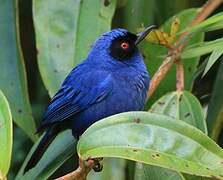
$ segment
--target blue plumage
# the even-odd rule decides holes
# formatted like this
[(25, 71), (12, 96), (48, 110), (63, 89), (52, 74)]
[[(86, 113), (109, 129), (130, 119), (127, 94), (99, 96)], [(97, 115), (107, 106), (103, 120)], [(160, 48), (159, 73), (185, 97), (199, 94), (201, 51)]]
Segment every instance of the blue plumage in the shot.
[(140, 38), (124, 29), (116, 29), (102, 35), (94, 44), (86, 60), (85, 60), (71, 71), (62, 84), (59, 90), (52, 99), (43, 117), (42, 123), (38, 130), (38, 132), (46, 130), (46, 134), (40, 144), (37, 148), (25, 169), (25, 171), (35, 166), (47, 147), (59, 131), (68, 128), (72, 129), (73, 136), (77, 137), (83, 133), (90, 125), (99, 120), (108, 116), (123, 112), (142, 110), (144, 106), (146, 95), (149, 85), (149, 77), (142, 57), (136, 45), (136, 41)]

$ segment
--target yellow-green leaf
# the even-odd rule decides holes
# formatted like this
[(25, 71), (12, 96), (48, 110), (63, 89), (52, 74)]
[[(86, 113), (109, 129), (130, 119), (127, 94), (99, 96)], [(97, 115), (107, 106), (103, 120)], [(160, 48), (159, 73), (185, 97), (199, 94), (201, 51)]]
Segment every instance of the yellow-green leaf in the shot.
[(10, 166), (12, 150), (12, 140), (12, 119), (10, 110), (8, 102), (6, 98), (0, 90), (0, 179), (4, 177), (6, 177), (7, 174)]

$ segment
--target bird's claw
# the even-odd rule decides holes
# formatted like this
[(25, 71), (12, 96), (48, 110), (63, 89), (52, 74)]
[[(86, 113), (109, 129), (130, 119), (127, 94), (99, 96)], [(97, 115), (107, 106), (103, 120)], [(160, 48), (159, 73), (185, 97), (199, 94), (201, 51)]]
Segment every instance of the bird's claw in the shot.
[(103, 165), (101, 161), (104, 159), (102, 158), (89, 158), (87, 161), (87, 162), (92, 161), (94, 162), (92, 168), (95, 172), (101, 172), (103, 168)]
[(95, 161), (94, 163), (93, 170), (96, 172), (101, 172), (103, 168), (103, 166), (99, 161)]

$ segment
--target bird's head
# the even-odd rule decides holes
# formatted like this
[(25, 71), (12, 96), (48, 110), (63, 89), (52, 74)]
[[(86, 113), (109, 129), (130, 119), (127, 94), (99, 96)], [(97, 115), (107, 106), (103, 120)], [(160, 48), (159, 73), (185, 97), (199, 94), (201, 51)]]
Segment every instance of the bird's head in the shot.
[(102, 64), (112, 63), (113, 64), (118, 62), (120, 64), (133, 63), (136, 61), (142, 61), (142, 58), (139, 51), (137, 47), (140, 42), (154, 29), (156, 28), (156, 27), (152, 25), (145, 29), (143, 32), (136, 34), (129, 32), (125, 29), (115, 29), (111, 31), (105, 33), (100, 37), (98, 38), (92, 47), (92, 49), (90, 53), (89, 54), (89, 60), (92, 60)]

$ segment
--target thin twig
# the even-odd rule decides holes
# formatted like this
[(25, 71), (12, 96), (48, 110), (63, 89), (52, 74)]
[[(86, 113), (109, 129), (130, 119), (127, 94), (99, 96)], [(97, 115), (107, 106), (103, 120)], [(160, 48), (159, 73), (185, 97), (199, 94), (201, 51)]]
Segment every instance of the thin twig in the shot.
[(183, 91), (184, 89), (184, 68), (182, 63), (181, 60), (177, 60), (176, 62), (175, 60), (176, 68), (176, 87), (177, 91)]
[[(161, 81), (165, 76), (172, 66), (175, 60), (179, 58), (181, 53), (185, 46), (186, 46), (187, 42), (182, 43), (179, 47), (177, 45), (174, 49), (170, 49), (167, 56), (166, 57), (156, 73), (154, 75), (151, 81), (151, 84), (147, 94), (147, 99), (152, 95), (157, 88)], [(190, 25), (191, 26), (193, 26), (198, 24), (208, 17), (217, 7), (223, 3), (223, 0), (208, 0), (203, 6), (201, 9), (201, 10), (193, 20)], [(179, 38), (176, 44), (178, 44), (184, 39), (185, 39), (188, 34), (188, 32), (184, 32)]]

